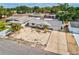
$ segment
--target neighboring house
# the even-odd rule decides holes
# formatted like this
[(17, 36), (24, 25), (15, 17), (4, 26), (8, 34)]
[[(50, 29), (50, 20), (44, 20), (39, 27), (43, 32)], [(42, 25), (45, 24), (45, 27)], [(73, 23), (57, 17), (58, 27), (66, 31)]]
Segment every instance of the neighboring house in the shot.
[(68, 27), (70, 32), (78, 34), (77, 33), (79, 34), (79, 22), (69, 22), (69, 26)]
[(39, 13), (31, 13), (27, 15), (30, 17), (38, 17), (45, 16)]
[(28, 17), (41, 17), (45, 18), (56, 19), (56, 14), (51, 14), (47, 13), (43, 14), (45, 13), (41, 14), (43, 13), (32, 13), (28, 15), (30, 16)]
[(56, 19), (56, 15), (54, 14), (48, 14), (43, 17), (46, 18)]
[(11, 34), (9, 33), (13, 32), (8, 29), (5, 30), (1, 31), (0, 32), (0, 37), (6, 37), (4, 36)]
[(79, 22), (75, 21), (77, 22), (69, 22), (69, 31), (71, 32), (74, 37), (76, 41), (78, 46), (79, 46)]

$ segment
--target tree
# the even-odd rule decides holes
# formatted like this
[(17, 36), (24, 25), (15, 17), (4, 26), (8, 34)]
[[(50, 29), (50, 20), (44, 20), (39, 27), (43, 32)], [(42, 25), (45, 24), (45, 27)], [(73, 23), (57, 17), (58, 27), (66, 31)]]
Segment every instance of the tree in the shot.
[(57, 8), (59, 8), (61, 12), (56, 12), (56, 15), (59, 20), (64, 21), (66, 22), (71, 21), (78, 19), (79, 19), (79, 15), (78, 17), (79, 13), (79, 8), (78, 10), (74, 7), (69, 6), (66, 2), (65, 4), (61, 4), (57, 5), (60, 6)]
[(20, 6), (16, 7), (17, 14), (18, 13), (23, 14), (27, 12), (31, 12), (31, 8), (26, 6)]
[(4, 15), (4, 10), (3, 6), (0, 6), (0, 18), (1, 20), (3, 13)]
[(67, 12), (61, 12), (56, 14), (57, 17), (60, 21), (65, 22), (72, 21), (73, 14), (66, 11)]
[(2, 6), (0, 6), (0, 19), (4, 17), (10, 16), (14, 13), (10, 12), (13, 11), (8, 8), (5, 8)]
[(33, 8), (33, 12), (35, 12), (39, 13), (40, 8), (38, 6), (34, 6)]

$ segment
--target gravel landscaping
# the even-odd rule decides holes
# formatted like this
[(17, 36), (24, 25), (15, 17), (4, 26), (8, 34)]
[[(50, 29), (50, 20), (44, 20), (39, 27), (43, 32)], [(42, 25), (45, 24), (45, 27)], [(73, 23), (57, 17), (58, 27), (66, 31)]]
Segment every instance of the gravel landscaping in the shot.
[(22, 39), (26, 41), (32, 42), (38, 44), (46, 45), (50, 36), (50, 32), (43, 33), (45, 32), (42, 30), (39, 31), (41, 32), (37, 32), (36, 29), (28, 27), (26, 27), (22, 29), (18, 32), (11, 35), (13, 38)]

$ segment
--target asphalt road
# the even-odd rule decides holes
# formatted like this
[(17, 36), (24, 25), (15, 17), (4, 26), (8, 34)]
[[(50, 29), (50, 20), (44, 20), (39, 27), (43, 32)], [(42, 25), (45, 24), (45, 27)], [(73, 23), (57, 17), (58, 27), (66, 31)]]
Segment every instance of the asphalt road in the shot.
[(6, 40), (0, 39), (0, 55), (57, 55), (54, 53), (42, 50), (38, 48), (33, 48), (33, 47), (22, 44), (18, 44), (17, 42), (9, 40)]

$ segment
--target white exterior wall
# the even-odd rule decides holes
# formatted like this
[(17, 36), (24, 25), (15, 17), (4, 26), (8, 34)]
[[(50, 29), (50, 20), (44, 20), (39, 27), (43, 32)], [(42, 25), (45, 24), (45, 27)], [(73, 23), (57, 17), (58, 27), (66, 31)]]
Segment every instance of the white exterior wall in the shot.
[(36, 27), (36, 25), (35, 22), (33, 26), (32, 23), (29, 23), (29, 26), (34, 27)]
[(73, 34), (74, 37), (78, 45), (79, 48), (79, 34)]
[(79, 28), (77, 28), (71, 27), (70, 22), (69, 24), (69, 31), (73, 33), (79, 33)]
[(40, 28), (43, 28), (43, 25), (41, 24), (35, 24), (35, 22), (33, 26), (32, 23), (29, 23), (29, 26), (33, 27), (37, 27), (36, 26)]
[(37, 24), (37, 27), (41, 28), (45, 27), (41, 24)]

